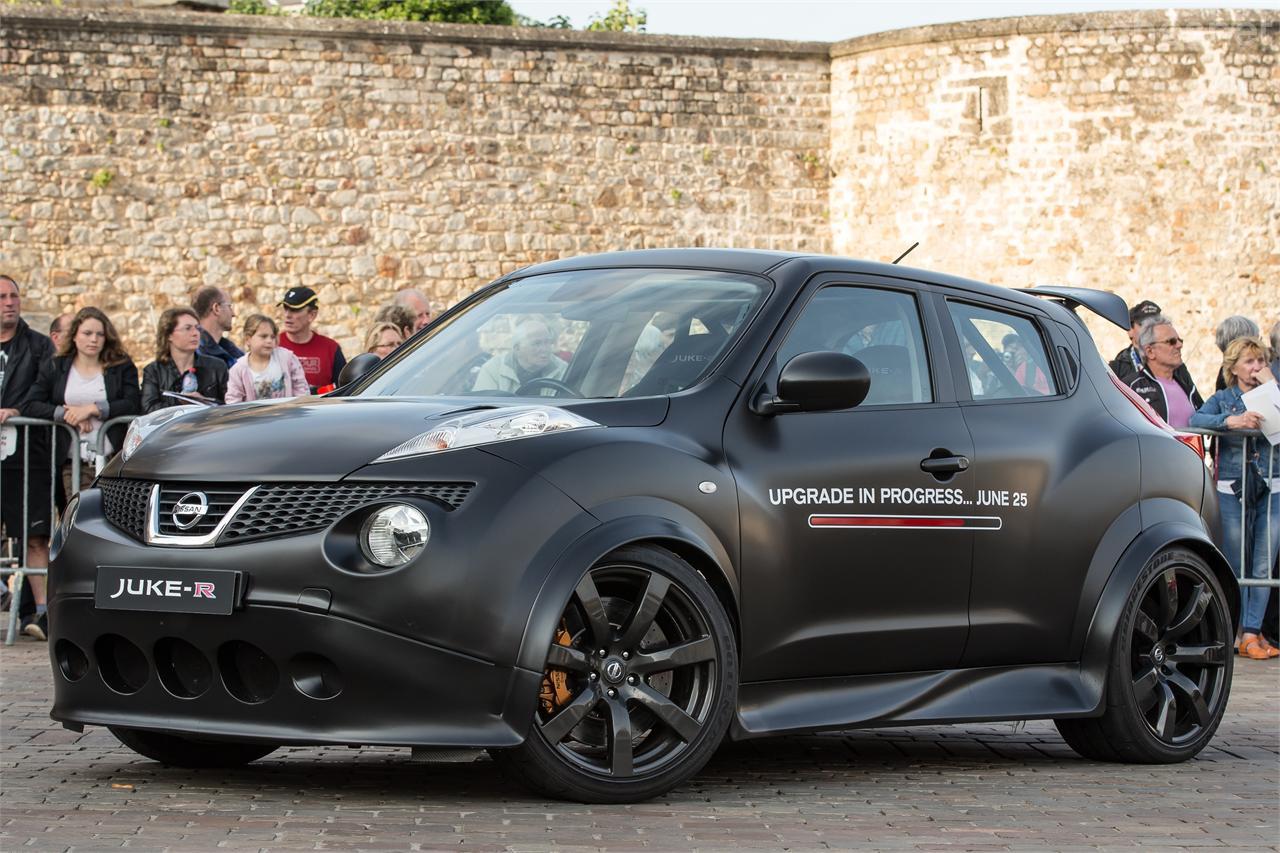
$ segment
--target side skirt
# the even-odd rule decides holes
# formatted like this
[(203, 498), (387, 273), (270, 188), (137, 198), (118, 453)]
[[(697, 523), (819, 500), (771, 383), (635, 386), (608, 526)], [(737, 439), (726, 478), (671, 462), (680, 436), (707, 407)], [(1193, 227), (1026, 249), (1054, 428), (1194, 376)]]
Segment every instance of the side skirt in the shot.
[(765, 682), (740, 685), (738, 713), (731, 731), (734, 740), (781, 733), (796, 733), (850, 728), (1093, 716), (1101, 709), (1102, 693), (1085, 678), (1078, 663), (1033, 666), (999, 667)]

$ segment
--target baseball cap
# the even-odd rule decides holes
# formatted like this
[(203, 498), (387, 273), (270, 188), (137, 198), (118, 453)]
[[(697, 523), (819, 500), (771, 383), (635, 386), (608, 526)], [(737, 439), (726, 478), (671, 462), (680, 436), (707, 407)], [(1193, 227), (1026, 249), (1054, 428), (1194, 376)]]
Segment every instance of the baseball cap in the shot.
[(1148, 300), (1144, 300), (1131, 307), (1129, 313), (1131, 325), (1137, 325), (1147, 318), (1161, 314), (1161, 308), (1155, 303)]
[(278, 304), (289, 309), (299, 309), (317, 304), (318, 300), (317, 294), (310, 288), (304, 286), (288, 289), (282, 299)]

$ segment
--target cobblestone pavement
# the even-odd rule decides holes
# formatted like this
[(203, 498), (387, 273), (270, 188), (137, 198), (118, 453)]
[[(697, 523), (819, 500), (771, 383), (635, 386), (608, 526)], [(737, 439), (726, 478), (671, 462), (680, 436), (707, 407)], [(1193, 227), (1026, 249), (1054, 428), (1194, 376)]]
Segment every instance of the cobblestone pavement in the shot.
[(695, 780), (664, 798), (635, 806), (588, 806), (538, 800), (502, 778), (489, 761), (460, 765), (411, 763), (406, 749), (286, 748), (242, 770), (198, 772), (167, 769), (128, 752), (103, 728), (73, 734), (48, 719), (52, 687), (46, 645), (25, 639), (0, 651), (0, 848), (7, 850), (283, 850), (287, 849), (520, 851), (769, 849), (1052, 850), (1231, 848), (1275, 851), (1280, 840), (1280, 662), (1238, 662), (1231, 704), (1214, 743), (1195, 761), (1171, 766), (1105, 765), (1078, 760), (1046, 722), (917, 728), (774, 739), (726, 747)]

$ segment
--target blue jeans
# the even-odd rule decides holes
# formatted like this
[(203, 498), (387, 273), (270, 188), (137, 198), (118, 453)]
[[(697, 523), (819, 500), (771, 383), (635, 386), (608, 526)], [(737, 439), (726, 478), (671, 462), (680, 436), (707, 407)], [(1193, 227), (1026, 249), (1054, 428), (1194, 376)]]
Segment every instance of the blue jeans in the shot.
[[(1241, 572), (1241, 543), (1242, 525), (1241, 500), (1233, 494), (1226, 494), (1220, 491), (1218, 495), (1223, 533), (1223, 550), (1236, 576), (1263, 579), (1270, 577), (1271, 568), (1280, 549), (1280, 495), (1273, 492), (1251, 505), (1244, 521), (1245, 549), (1248, 571)], [(1241, 624), (1243, 633), (1259, 633), (1271, 591), (1269, 587), (1241, 587)], [(1271, 525), (1268, 543), (1268, 517)]]

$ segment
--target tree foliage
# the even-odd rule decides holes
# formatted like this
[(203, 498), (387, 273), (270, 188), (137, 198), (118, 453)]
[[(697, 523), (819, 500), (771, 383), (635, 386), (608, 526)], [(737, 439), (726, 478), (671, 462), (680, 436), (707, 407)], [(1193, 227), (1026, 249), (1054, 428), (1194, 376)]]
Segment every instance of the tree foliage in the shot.
[(282, 15), (283, 11), (266, 0), (230, 0), (228, 12), (236, 14), (257, 15)]
[[(501, 25), (571, 30), (574, 26), (566, 15), (556, 15), (544, 22), (516, 13), (506, 0), (308, 0), (301, 13), (308, 16), (449, 23)], [(629, 0), (613, 0), (613, 5), (604, 16), (593, 15), (585, 30), (644, 32), (647, 22), (647, 13), (642, 9), (632, 9)], [(278, 15), (283, 13), (273, 0), (230, 0), (229, 12), (256, 15)], [(0, 0), (0, 2), (13, 2), (17, 0)]]
[(505, 0), (308, 0), (303, 13), (312, 16), (449, 23), (511, 25), (517, 23), (514, 11)]
[(647, 12), (641, 9), (634, 10), (630, 7), (629, 0), (614, 0), (613, 5), (604, 16), (593, 15), (591, 21), (585, 29), (593, 31), (644, 32), (647, 24)]
[(516, 25), (522, 27), (557, 29), (569, 30), (573, 29), (572, 23), (568, 17), (564, 15), (555, 15), (546, 21), (542, 21), (517, 13), (516, 16)]

